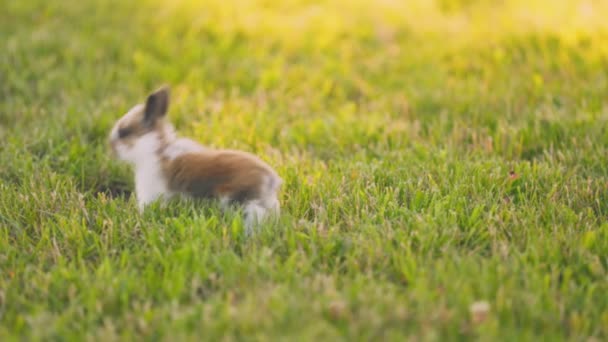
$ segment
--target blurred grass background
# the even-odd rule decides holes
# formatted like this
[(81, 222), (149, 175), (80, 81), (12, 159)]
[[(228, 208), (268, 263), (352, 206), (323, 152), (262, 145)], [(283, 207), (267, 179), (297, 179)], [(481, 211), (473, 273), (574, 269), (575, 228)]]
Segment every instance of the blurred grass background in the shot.
[[(0, 339), (172, 339), (202, 336), (211, 339), (322, 339), (507, 340), (602, 340), (608, 337), (608, 226), (606, 219), (608, 116), (608, 2), (599, 0), (319, 1), (206, 0), (202, 1), (1, 1), (0, 7)], [(188, 203), (175, 203), (166, 211), (155, 209), (140, 217), (131, 196), (131, 170), (111, 159), (106, 144), (108, 131), (118, 117), (163, 82), (172, 85), (171, 117), (180, 132), (211, 146), (238, 148), (261, 154), (285, 179), (282, 222), (249, 240), (242, 237), (239, 218)], [(487, 318), (480, 322), (469, 314), (470, 305), (482, 299), (491, 304)]]

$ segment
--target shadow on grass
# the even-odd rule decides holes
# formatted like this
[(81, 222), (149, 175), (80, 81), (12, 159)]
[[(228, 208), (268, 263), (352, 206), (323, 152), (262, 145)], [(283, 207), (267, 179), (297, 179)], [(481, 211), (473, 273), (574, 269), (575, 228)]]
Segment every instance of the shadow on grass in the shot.
[(98, 194), (103, 193), (106, 197), (111, 198), (129, 198), (133, 192), (130, 183), (124, 180), (111, 180), (108, 182), (95, 185), (92, 190), (94, 194)]

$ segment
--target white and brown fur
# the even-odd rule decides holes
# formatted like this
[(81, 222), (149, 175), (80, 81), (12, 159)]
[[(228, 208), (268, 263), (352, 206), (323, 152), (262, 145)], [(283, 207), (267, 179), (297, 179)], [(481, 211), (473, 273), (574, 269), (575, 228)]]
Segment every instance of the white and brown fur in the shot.
[(245, 224), (248, 231), (257, 223), (272, 215), (278, 215), (279, 205), (277, 196), (282, 180), (273, 169), (257, 157), (245, 152), (230, 150), (220, 150), (207, 148), (192, 140), (177, 137), (172, 126), (165, 118), (169, 104), (169, 88), (163, 87), (148, 96), (146, 103), (136, 105), (117, 121), (110, 134), (110, 142), (113, 150), (120, 159), (130, 163), (134, 166), (136, 195), (140, 211), (148, 204), (157, 200), (167, 200), (177, 195), (199, 198), (218, 199), (224, 208), (231, 204), (242, 205), (245, 216)]

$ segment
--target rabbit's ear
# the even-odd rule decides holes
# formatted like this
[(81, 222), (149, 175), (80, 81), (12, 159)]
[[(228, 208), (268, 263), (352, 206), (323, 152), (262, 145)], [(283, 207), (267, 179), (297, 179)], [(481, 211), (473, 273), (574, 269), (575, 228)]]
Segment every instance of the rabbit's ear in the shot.
[(151, 125), (155, 123), (158, 119), (166, 115), (168, 109), (169, 103), (169, 88), (166, 86), (164, 86), (149, 95), (146, 101), (144, 112), (144, 122)]

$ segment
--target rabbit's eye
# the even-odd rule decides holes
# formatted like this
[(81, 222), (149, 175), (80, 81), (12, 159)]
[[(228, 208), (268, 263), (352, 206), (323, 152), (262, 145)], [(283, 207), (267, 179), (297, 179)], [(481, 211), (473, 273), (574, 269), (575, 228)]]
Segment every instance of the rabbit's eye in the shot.
[(122, 139), (126, 137), (132, 133), (132, 129), (127, 127), (128, 128), (120, 128), (118, 131), (118, 136), (121, 140)]

